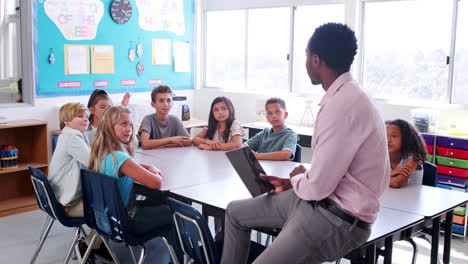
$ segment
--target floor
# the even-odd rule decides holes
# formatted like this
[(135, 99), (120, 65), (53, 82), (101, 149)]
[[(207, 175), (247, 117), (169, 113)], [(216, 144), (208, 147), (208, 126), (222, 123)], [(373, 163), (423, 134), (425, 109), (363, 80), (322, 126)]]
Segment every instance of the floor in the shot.
[[(28, 263), (37, 243), (46, 219), (45, 214), (41, 211), (38, 210), (1, 218), (0, 219), (0, 263)], [(62, 263), (73, 236), (73, 230), (64, 227), (57, 223), (53, 226), (48, 238), (36, 262), (37, 264), (50, 263)], [(164, 245), (158, 238), (147, 243), (147, 257), (144, 263), (169, 263), (169, 256)], [(463, 239), (455, 237), (452, 240), (451, 263), (456, 264), (468, 263), (468, 243), (463, 242)], [(403, 242), (396, 242), (394, 246), (393, 259), (393, 263), (398, 264), (411, 263), (412, 249), (409, 243)], [(417, 264), (424, 264), (429, 263), (430, 245), (425, 241), (421, 239), (416, 239), (419, 249)], [(132, 263), (129, 251), (121, 245), (115, 244), (111, 244), (117, 254), (121, 263)], [(78, 261), (70, 261), (70, 263), (78, 263)], [(340, 263), (349, 263), (347, 260)]]

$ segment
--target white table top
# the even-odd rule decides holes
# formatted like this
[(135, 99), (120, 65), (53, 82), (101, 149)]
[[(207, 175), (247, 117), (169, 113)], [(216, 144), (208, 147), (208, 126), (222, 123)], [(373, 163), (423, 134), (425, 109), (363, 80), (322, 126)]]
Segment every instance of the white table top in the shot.
[[(234, 178), (241, 180), (227, 158), (224, 151), (218, 151), (200, 150), (196, 147), (179, 147), (177, 148), (170, 148), (146, 150), (138, 149), (135, 156), (137, 162), (154, 166), (160, 169), (164, 175), (164, 181), (161, 190), (170, 190), (227, 179)], [(267, 174), (282, 177), (289, 177), (289, 173), (300, 164), (290, 161), (259, 161)], [(305, 164), (306, 168), (311, 166)]]
[(468, 201), (468, 193), (466, 193), (428, 186), (413, 185), (400, 188), (389, 188), (380, 199), (381, 205), (387, 208), (393, 209), (428, 217), (434, 217), (441, 214), (454, 207)]
[(388, 236), (389, 234), (397, 232), (405, 229), (408, 227), (413, 226), (424, 221), (424, 217), (423, 216), (401, 211), (387, 208), (381, 207), (376, 220), (373, 225), (371, 234), (367, 242), (373, 242), (381, 238)]

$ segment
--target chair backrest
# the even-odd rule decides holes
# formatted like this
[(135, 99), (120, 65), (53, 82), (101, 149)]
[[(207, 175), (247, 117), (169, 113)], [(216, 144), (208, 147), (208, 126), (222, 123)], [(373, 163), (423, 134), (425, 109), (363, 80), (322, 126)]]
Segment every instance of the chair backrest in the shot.
[(422, 184), (427, 186), (431, 186), (435, 187), (437, 184), (437, 170), (436, 165), (433, 164), (426, 161), (423, 164), (423, 182)]
[(42, 171), (36, 168), (34, 168), (28, 165), (29, 171), (31, 176), (31, 180), (33, 185), (38, 206), (45, 212), (55, 219), (60, 220), (63, 216), (60, 204), (59, 204), (51, 187), (48, 180)]
[(296, 151), (294, 156), (294, 160), (292, 161), (297, 162), (301, 162), (302, 147), (298, 144), (296, 146)]
[(58, 135), (53, 135), (52, 138), (52, 153), (54, 153), (56, 147), (58, 142)]
[(129, 223), (128, 214), (123, 204), (117, 185), (116, 178), (90, 170), (85, 169), (81, 169), (81, 179), (83, 198), (83, 205), (85, 221), (90, 228), (94, 229), (100, 234), (117, 241), (123, 241), (129, 239)]
[(173, 214), (174, 222), (179, 239), (180, 244), (184, 254), (188, 256), (198, 264), (216, 264), (220, 262), (220, 257), (216, 248), (216, 246), (210, 231), (206, 222), (202, 215), (194, 208), (188, 205), (171, 198), (167, 198), (167, 202)]

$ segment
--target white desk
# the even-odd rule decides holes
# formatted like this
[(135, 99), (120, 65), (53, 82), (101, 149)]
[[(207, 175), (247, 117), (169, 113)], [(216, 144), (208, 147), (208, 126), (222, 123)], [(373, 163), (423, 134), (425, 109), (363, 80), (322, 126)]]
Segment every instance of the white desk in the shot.
[[(152, 165), (160, 169), (164, 175), (164, 180), (161, 190), (166, 191), (205, 183), (214, 182), (231, 178), (240, 179), (236, 172), (227, 158), (224, 151), (218, 151), (200, 150), (196, 147), (178, 147), (176, 148), (170, 148), (146, 150), (139, 149), (136, 151), (135, 160), (140, 163)], [(282, 177), (289, 177), (289, 173), (300, 164), (290, 161), (259, 161), (267, 174)], [(311, 166), (305, 164), (306, 168)]]
[(464, 193), (435, 187), (413, 185), (400, 188), (389, 188), (380, 199), (381, 205), (388, 208), (416, 214), (431, 218), (446, 212), (468, 201), (468, 193)]
[(401, 188), (389, 188), (380, 199), (382, 206), (388, 208), (398, 210), (423, 216), (432, 221), (431, 230), (432, 241), (431, 254), (431, 263), (437, 263), (438, 257), (439, 240), (440, 234), (440, 225), (442, 216), (446, 213), (446, 228), (444, 236), (444, 242), (443, 263), (450, 263), (450, 257), (451, 241), (453, 218), (453, 209), (458, 206), (468, 201), (468, 193), (465, 193), (427, 186), (412, 185)]

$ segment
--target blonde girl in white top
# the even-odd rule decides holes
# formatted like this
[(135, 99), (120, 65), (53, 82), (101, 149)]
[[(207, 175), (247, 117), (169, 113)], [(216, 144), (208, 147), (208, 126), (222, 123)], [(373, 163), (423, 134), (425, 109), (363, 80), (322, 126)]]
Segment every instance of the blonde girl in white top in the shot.
[(58, 200), (64, 207), (64, 214), (70, 217), (82, 217), (83, 213), (82, 196), (80, 178), (80, 169), (87, 167), (90, 157), (90, 145), (84, 133), (87, 131), (89, 124), (87, 109), (82, 105), (78, 103), (67, 103), (61, 107), (59, 115), (60, 120), (61, 134), (59, 135), (57, 145), (54, 151), (49, 168), (49, 172), (48, 179), (55, 194)]

